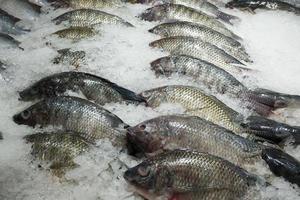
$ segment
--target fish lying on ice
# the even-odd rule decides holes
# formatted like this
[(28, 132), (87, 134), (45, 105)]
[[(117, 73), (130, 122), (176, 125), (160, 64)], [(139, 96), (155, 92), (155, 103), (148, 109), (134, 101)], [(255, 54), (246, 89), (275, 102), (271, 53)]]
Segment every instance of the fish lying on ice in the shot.
[(119, 7), (124, 2), (121, 0), (62, 0), (46, 0), (53, 6), (57, 8), (62, 7), (70, 7), (74, 9), (87, 8), (94, 9), (98, 9), (115, 7)]
[(85, 51), (72, 51), (72, 50), (68, 48), (66, 49), (61, 49), (57, 51), (59, 55), (54, 58), (53, 61), (54, 64), (65, 64), (74, 66), (77, 70), (81, 65), (84, 65), (85, 63), (85, 58), (86, 54)]
[(20, 19), (13, 16), (4, 11), (5, 10), (0, 9), (0, 32), (4, 34), (9, 34), (18, 35), (23, 34), (28, 32), (29, 30), (23, 28), (17, 25), (17, 24), (20, 20)]
[(99, 32), (98, 32), (92, 28), (86, 27), (71, 27), (69, 28), (57, 31), (54, 33), (53, 34), (57, 35), (61, 38), (64, 38), (69, 39), (74, 41), (78, 41), (79, 40), (93, 37), (99, 34)]
[(105, 103), (116, 102), (123, 102), (123, 101), (135, 103), (142, 103), (146, 101), (139, 95), (135, 94), (135, 93), (105, 79), (91, 74), (79, 72), (63, 72), (49, 76), (42, 79), (20, 92), (20, 100), (25, 101), (30, 101), (38, 99), (46, 98), (63, 95), (69, 90), (82, 93), (87, 99), (95, 101), (97, 104), (104, 105)]

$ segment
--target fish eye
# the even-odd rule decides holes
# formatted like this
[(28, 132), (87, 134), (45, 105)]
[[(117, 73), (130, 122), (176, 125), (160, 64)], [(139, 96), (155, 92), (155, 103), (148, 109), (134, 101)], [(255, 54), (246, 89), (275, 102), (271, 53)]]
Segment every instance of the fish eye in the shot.
[(149, 175), (150, 171), (150, 167), (148, 166), (144, 167), (146, 166), (140, 166), (138, 169), (138, 174), (143, 177), (145, 177)]
[(27, 119), (31, 116), (31, 112), (27, 110), (26, 110), (21, 113), (21, 117), (26, 120)]
[(146, 125), (144, 124), (143, 124), (138, 127), (142, 130), (145, 130), (146, 129)]

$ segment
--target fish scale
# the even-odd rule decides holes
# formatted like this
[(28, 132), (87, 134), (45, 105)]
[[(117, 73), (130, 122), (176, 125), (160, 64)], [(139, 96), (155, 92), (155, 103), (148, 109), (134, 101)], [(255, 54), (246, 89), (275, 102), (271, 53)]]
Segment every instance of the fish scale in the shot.
[(99, 9), (107, 7), (112, 7), (120, 5), (123, 2), (120, 0), (66, 0), (70, 7), (75, 8), (92, 8)]
[(100, 34), (93, 29), (88, 27), (71, 27), (66, 29), (60, 30), (52, 34), (55, 34), (62, 38), (70, 39), (75, 41), (87, 38), (90, 38), (98, 34)]

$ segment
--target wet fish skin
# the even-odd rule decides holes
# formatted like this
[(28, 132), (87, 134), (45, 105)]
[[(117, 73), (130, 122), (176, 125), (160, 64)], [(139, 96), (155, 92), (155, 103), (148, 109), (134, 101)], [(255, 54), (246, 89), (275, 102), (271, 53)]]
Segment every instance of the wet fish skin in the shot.
[(241, 167), (245, 164), (252, 164), (259, 159), (262, 151), (262, 146), (242, 137), (238, 136), (234, 133), (212, 123), (208, 121), (195, 116), (175, 115), (165, 115), (142, 122), (135, 126), (128, 128), (127, 137), (130, 142), (138, 152), (155, 154), (163, 150), (188, 149), (204, 152), (223, 158)]
[(202, 41), (210, 43), (223, 50), (228, 54), (240, 60), (247, 62), (254, 62), (250, 58), (245, 49), (239, 42), (216, 31), (207, 27), (199, 25), (194, 23), (188, 22), (173, 22), (169, 23), (164, 23), (157, 26), (149, 30), (149, 32), (157, 34), (163, 37), (183, 36), (187, 36), (191, 37), (200, 38)]
[(241, 39), (241, 38), (236, 35), (231, 31), (225, 27), (226, 26), (214, 18), (205, 14), (200, 11), (196, 10), (192, 8), (181, 5), (173, 4), (164, 4), (162, 5), (158, 5), (148, 9), (141, 14), (140, 18), (147, 21), (159, 21), (172, 20), (185, 21), (197, 23), (204, 26), (208, 27), (225, 35), (232, 38)]
[(264, 116), (270, 114), (272, 108), (264, 104), (259, 103), (254, 99), (251, 91), (233, 76), (229, 73), (222, 69), (212, 64), (205, 61), (194, 58), (189, 56), (182, 55), (174, 56), (169, 56), (160, 58), (156, 60), (151, 63), (151, 68), (157, 76), (164, 76), (168, 77), (175, 73), (191, 77), (214, 93), (225, 94), (232, 98), (239, 99), (244, 107), (256, 112)]
[(4, 11), (5, 10), (0, 9), (0, 32), (6, 34), (11, 34), (18, 35), (23, 34), (28, 32), (30, 30), (23, 29), (15, 24), (20, 21), (20, 19), (13, 16)]
[(60, 38), (64, 38), (69, 39), (75, 41), (83, 39), (90, 38), (95, 36), (99, 33), (94, 30), (93, 28), (85, 27), (71, 27), (66, 29), (60, 30), (52, 34), (58, 35)]
[(19, 91), (20, 100), (25, 101), (32, 101), (38, 99), (46, 98), (63, 95), (68, 90), (76, 92), (81, 92), (87, 99), (95, 101), (97, 104), (104, 105), (105, 103), (116, 102), (120, 102), (125, 101), (135, 103), (141, 103), (146, 101), (143, 98), (135, 93), (105, 79), (91, 74), (79, 72), (62, 72), (46, 77), (42, 79), (20, 92)]
[(1, 9), (14, 16), (18, 18), (23, 20), (27, 20), (31, 21), (34, 20), (39, 17), (40, 11), (40, 7), (34, 4), (29, 3), (28, 1), (22, 0), (2, 0), (1, 3)]
[(24, 49), (22, 48), (18, 45), (22, 44), (11, 36), (6, 34), (0, 33), (0, 47), (7, 48), (18, 48), (22, 50)]
[(298, 15), (300, 14), (300, 8), (294, 6), (288, 3), (280, 1), (274, 0), (242, 0), (244, 1), (238, 0), (235, 0), (228, 2), (226, 5), (227, 8), (231, 8), (248, 9), (253, 11), (257, 9), (276, 10), (281, 10), (286, 11), (293, 12)]
[(161, 196), (167, 197), (167, 199), (187, 199), (194, 200), (201, 199), (206, 200), (213, 199), (218, 200), (241, 199), (245, 194), (249, 188), (249, 185), (253, 185), (255, 181), (253, 177), (249, 173), (227, 161), (209, 154), (192, 151), (182, 150), (176, 150), (158, 155), (147, 159), (138, 165), (125, 171), (124, 177), (128, 183), (134, 186), (138, 191), (143, 191), (143, 196), (148, 199), (155, 199), (148, 196), (156, 197)]
[(68, 25), (73, 26), (77, 26), (81, 27), (86, 26), (90, 27), (101, 24), (110, 24), (121, 25), (131, 27), (133, 27), (133, 25), (121, 18), (115, 15), (110, 14), (102, 11), (91, 9), (76, 9), (78, 10), (73, 10), (65, 13), (59, 16), (52, 20), (53, 21), (57, 24), (57, 25), (62, 23), (63, 22), (67, 22)]
[(172, 55), (185, 55), (197, 58), (206, 61), (215, 65), (225, 70), (230, 72), (239, 73), (243, 70), (251, 70), (241, 66), (245, 65), (235, 58), (229, 55), (224, 51), (213, 45), (207, 42), (204, 42), (200, 39), (195, 38), (191, 37), (181, 36), (175, 36), (173, 37), (165, 38), (157, 40), (149, 44), (152, 47), (159, 48), (164, 51), (168, 52)]
[(74, 67), (78, 68), (83, 64), (85, 64), (85, 60), (86, 54), (84, 51), (73, 51), (70, 49), (62, 49), (57, 51), (59, 55), (54, 58), (53, 61), (54, 64), (66, 64), (76, 66)]
[(190, 115), (194, 115), (202, 118), (212, 122), (218, 125), (226, 128), (238, 134), (242, 132), (240, 122), (243, 121), (243, 117), (238, 113), (214, 97), (206, 94), (198, 88), (190, 86), (174, 85), (169, 85), (167, 86), (159, 87), (142, 92), (141, 96), (145, 98), (148, 106), (157, 107), (163, 103), (174, 103), (182, 105), (186, 109), (186, 113)]
[(110, 139), (113, 144), (118, 146), (123, 144), (125, 137), (125, 133), (122, 133), (124, 127), (129, 127), (120, 118), (98, 105), (87, 100), (74, 97), (69, 97), (61, 96), (59, 97), (55, 97), (40, 101), (21, 112), (13, 116), (14, 122), (20, 125), (27, 125), (33, 127), (38, 125), (42, 127), (49, 126), (59, 127), (66, 131), (68, 131), (80, 133), (83, 138), (90, 142), (96, 142), (97, 140), (106, 138)]
[(83, 8), (100, 9), (104, 8), (117, 7), (121, 5), (123, 1), (119, 0), (62, 0), (64, 1), (58, 0), (48, 0), (51, 1), (52, 6), (57, 7), (55, 8), (64, 7), (70, 7), (76, 9)]

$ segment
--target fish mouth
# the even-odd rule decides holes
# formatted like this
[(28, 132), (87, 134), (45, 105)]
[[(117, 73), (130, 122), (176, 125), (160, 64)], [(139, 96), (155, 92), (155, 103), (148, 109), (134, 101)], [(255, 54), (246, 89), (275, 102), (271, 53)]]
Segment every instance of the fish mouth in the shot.
[(127, 130), (126, 135), (127, 144), (128, 154), (134, 156), (138, 158), (142, 158), (144, 156), (145, 152), (142, 147), (143, 142), (142, 141), (138, 139), (136, 132), (132, 127), (130, 127), (125, 130)]
[(16, 124), (21, 125), (23, 125), (24, 124), (23, 119), (20, 114), (17, 114), (13, 116), (13, 120)]

